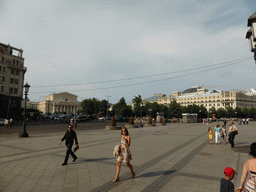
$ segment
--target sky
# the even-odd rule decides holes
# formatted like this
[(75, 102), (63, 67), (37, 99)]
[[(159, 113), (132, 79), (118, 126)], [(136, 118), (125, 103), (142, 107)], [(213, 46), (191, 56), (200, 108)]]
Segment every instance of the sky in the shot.
[(0, 21), (1, 25), (0, 36), (0, 42), (14, 47), (23, 49), (24, 65), (27, 69), (24, 80), (30, 84), (29, 99), (33, 101), (43, 101), (45, 96), (55, 93), (68, 92), (78, 96), (78, 101), (94, 97), (100, 100), (109, 98), (109, 102), (114, 104), (124, 97), (127, 103), (132, 101), (134, 97), (139, 95), (143, 98), (147, 98), (159, 93), (171, 95), (173, 91), (181, 91), (194, 86), (206, 86), (210, 89), (227, 90), (243, 90), (256, 87), (255, 75), (256, 67), (253, 55), (250, 51), (249, 42), (245, 37), (248, 30), (247, 23), (249, 17), (255, 13), (255, 2), (243, 0), (219, 0), (213, 1), (195, 0), (69, 0), (0, 0)]

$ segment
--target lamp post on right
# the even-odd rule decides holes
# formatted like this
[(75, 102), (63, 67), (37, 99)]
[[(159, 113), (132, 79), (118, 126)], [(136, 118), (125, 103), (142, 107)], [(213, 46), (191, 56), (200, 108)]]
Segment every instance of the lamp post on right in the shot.
[(247, 31), (246, 35), (246, 39), (248, 39), (249, 40), (251, 52), (254, 52), (254, 59), (256, 62), (256, 13), (255, 13), (248, 18), (248, 22), (247, 26), (251, 28)]

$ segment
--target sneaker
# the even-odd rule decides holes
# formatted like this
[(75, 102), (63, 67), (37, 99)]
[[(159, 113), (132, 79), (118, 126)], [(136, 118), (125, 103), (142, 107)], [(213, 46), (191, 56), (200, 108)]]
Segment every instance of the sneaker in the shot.
[(63, 163), (62, 166), (68, 165), (67, 164), (67, 163)]
[(72, 162), (75, 162), (77, 158), (78, 157), (74, 158)]

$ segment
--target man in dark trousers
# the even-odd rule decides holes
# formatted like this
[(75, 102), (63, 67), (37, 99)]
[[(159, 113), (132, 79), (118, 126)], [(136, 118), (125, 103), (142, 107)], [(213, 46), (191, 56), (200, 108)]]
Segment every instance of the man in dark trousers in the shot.
[(70, 153), (73, 158), (73, 161), (71, 162), (75, 162), (77, 158), (77, 157), (72, 150), (72, 146), (75, 139), (75, 143), (77, 147), (78, 146), (78, 142), (77, 138), (76, 133), (77, 132), (73, 131), (73, 125), (69, 125), (68, 128), (68, 130), (64, 136), (60, 141), (59, 143), (61, 146), (62, 141), (66, 140), (65, 143), (67, 147), (66, 156), (63, 164), (62, 165), (62, 166), (67, 165), (68, 160), (69, 156)]

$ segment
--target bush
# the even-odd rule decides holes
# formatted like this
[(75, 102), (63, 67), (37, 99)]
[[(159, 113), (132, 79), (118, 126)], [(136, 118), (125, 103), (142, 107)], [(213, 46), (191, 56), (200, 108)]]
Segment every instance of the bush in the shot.
[(129, 124), (130, 122), (130, 125), (134, 125), (134, 120), (132, 116), (130, 118)]
[(116, 122), (115, 117), (112, 117), (111, 124), (111, 126), (116, 126)]
[(148, 122), (148, 124), (152, 124), (152, 117), (149, 117)]

